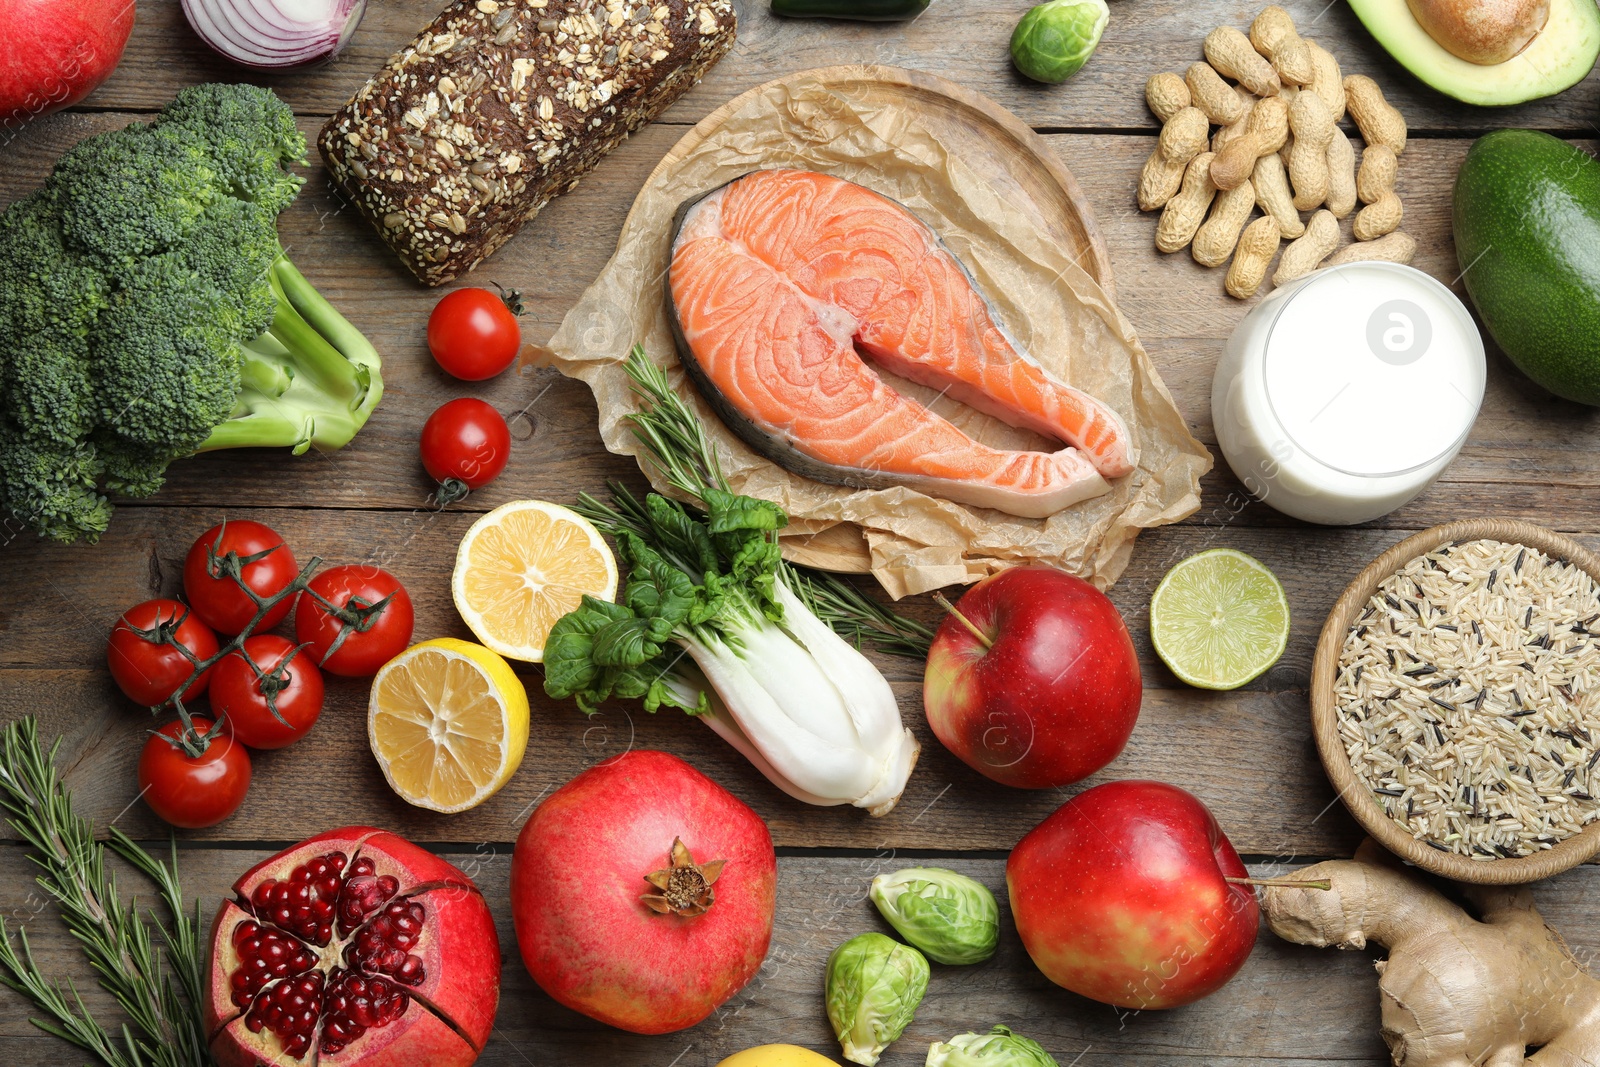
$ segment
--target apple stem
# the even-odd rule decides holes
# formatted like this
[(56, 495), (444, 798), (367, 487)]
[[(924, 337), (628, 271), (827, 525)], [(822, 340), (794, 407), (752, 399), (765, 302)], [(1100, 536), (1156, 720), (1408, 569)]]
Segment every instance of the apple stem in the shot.
[(1331, 882), (1327, 880), (1262, 879), (1233, 877), (1225, 877), (1226, 883), (1266, 887), (1313, 889), (1331, 892)]
[(983, 644), (986, 649), (992, 649), (993, 641), (984, 633), (940, 592), (935, 592), (932, 597), (944, 610), (955, 618), (962, 624)]

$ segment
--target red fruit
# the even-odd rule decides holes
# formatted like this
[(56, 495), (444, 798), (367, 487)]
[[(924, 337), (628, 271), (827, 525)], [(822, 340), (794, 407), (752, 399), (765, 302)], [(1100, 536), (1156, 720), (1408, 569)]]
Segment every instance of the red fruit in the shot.
[[(184, 561), (183, 580), (186, 597), (201, 620), (217, 631), (230, 636), (240, 634), (255, 618), (259, 607), (241, 587), (241, 582), (262, 599), (281, 593), (298, 576), (298, 565), (292, 552), (275, 530), (251, 520), (233, 520), (209, 528), (193, 543)], [(264, 633), (286, 617), (294, 598), (284, 597), (260, 620), (253, 632)]]
[(476, 398), (464, 397), (446, 403), (434, 411), (425, 424), (420, 439), (421, 458), (427, 473), (440, 485), (436, 496), (441, 505), (455, 502), (492, 481), (504, 471), (511, 449), (511, 438), (507, 422), (494, 407)]
[(167, 599), (146, 600), (123, 613), (112, 627), (107, 649), (107, 664), (113, 678), (125, 695), (143, 706), (154, 707), (166, 704), (181, 689), (182, 700), (193, 700), (205, 693), (211, 678), (210, 669), (195, 677), (195, 664), (215, 656), (220, 649), (215, 634), (182, 603)]
[(492, 916), (476, 885), (456, 867), (393, 834), (367, 827), (346, 827), (314, 837), (251, 868), (233, 886), (237, 898), (224, 902), (214, 922), (205, 1024), (219, 1067), (254, 1067), (258, 1064), (360, 1064), (364, 1067), (466, 1067), (477, 1058), (492, 1029), (499, 993), (500, 952)]
[(1087, 998), (1135, 1009), (1176, 1007), (1207, 996), (1229, 981), (1247, 959), (1257, 936), (1259, 908), (1252, 888), (1225, 881), (1249, 875), (1211, 813), (1197, 798), (1179, 788), (1152, 781), (1119, 781), (1098, 786), (1073, 798), (1021, 840), (1007, 860), (1007, 882), (1014, 919), (1021, 939), (1034, 962), (1051, 981)]
[(546, 799), (524, 825), (514, 850), (511, 887), (513, 914), (523, 959), (534, 980), (559, 1003), (618, 1028), (644, 1034), (668, 1033), (697, 1024), (741, 989), (758, 971), (769, 946), (775, 905), (776, 861), (768, 828), (750, 808), (681, 759), (656, 751), (631, 751), (586, 770)]
[(972, 768), (1000, 783), (1023, 788), (1052, 788), (1076, 782), (1101, 769), (1120, 754), (1135, 726), (1142, 698), (1142, 684), (1134, 646), (1119, 612), (1106, 596), (1084, 580), (1048, 567), (1011, 568), (978, 583), (956, 602), (955, 611), (941, 623), (929, 652), (924, 683), (924, 704), (929, 724), (943, 745)]
[(321, 673), (310, 657), (291, 642), (273, 633), (248, 637), (241, 648), (223, 657), (214, 669), (210, 690), (211, 709), (226, 717), (236, 739), (255, 749), (281, 748), (300, 739), (314, 726), (323, 709), (325, 690)]
[(209, 827), (229, 818), (243, 803), (253, 774), (249, 754), (225, 725), (215, 737), (206, 738), (215, 721), (195, 715), (188, 730), (182, 721), (169, 722), (148, 738), (141, 752), (136, 775), (142, 799), (158, 816), (173, 826), (189, 829)]
[(439, 301), (430, 316), (427, 328), (427, 339), (431, 352), (442, 369), (460, 379), (470, 381), (485, 380), (503, 372), (515, 358), (521, 346), (520, 327), (516, 318), (522, 311), (520, 296), (515, 290), (496, 293), (480, 288), (464, 288), (448, 294)]
[(134, 0), (0, 0), (0, 25), (6, 28), (0, 36), (0, 126), (14, 126), (79, 102), (110, 75), (120, 60), (135, 21)]
[(378, 567), (367, 565), (342, 565), (318, 574), (296, 600), (294, 623), (297, 643), (307, 646), (302, 653), (328, 673), (351, 677), (370, 676), (409, 645), (414, 625), (414, 609), (408, 594), (397, 578)]

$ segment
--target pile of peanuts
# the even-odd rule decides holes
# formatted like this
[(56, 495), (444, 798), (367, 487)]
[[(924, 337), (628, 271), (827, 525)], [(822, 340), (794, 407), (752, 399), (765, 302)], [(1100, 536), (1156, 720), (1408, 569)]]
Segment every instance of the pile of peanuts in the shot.
[[(1164, 124), (1156, 148), (1142, 170), (1137, 194), (1141, 211), (1162, 210), (1156, 231), (1156, 248), (1169, 254), (1190, 246), (1195, 261), (1214, 268), (1233, 258), (1224, 284), (1229, 295), (1245, 300), (1259, 289), (1282, 240), (1289, 240), (1272, 280), (1278, 287), (1326, 265), (1365, 260), (1410, 263), (1416, 241), (1399, 230), (1404, 208), (1393, 187), (1407, 135), (1406, 121), (1369, 76), (1343, 76), (1335, 56), (1317, 44), (1299, 36), (1289, 12), (1274, 4), (1260, 12), (1247, 35), (1232, 27), (1220, 27), (1204, 38), (1205, 61), (1193, 63), (1184, 76), (1160, 72), (1146, 82), (1146, 102)], [(1358, 173), (1354, 146), (1338, 125), (1348, 111), (1365, 143)], [(1340, 251), (1340, 220), (1355, 212), (1358, 199), (1363, 205), (1351, 226), (1356, 242)], [(1258, 206), (1263, 217), (1249, 221)]]

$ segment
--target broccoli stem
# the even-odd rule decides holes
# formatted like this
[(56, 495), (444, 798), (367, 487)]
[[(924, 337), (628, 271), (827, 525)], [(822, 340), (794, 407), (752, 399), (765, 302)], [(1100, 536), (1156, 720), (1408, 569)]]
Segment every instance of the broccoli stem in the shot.
[(296, 455), (313, 448), (325, 452), (344, 447), (360, 429), (383, 395), (379, 354), (366, 338), (309, 283), (281, 250), (268, 275), (278, 308), (267, 331), (242, 348), (241, 392), (232, 417), (216, 427), (198, 452), (247, 447), (290, 447)]

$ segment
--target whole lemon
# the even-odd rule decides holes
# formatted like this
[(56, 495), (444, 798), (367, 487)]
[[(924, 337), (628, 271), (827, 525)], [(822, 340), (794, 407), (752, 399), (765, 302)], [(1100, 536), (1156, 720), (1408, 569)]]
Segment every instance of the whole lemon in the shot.
[(716, 1067), (837, 1067), (834, 1061), (807, 1049), (789, 1044), (769, 1044), (748, 1049), (722, 1060)]

